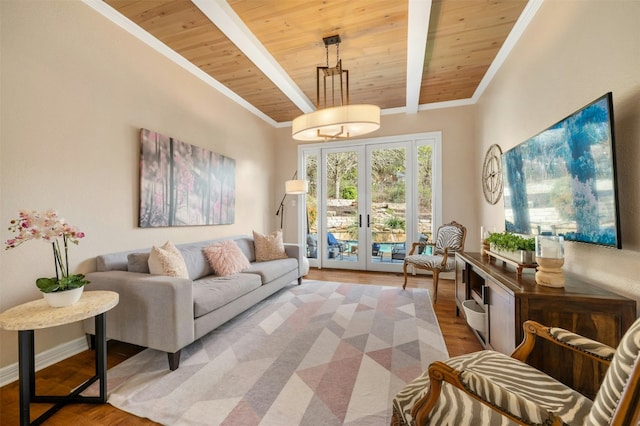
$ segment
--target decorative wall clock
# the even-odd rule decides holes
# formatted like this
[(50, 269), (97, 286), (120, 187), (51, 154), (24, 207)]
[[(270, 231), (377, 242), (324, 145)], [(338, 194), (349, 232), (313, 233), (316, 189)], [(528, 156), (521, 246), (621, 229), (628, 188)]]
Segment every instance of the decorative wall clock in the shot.
[(500, 198), (503, 191), (502, 168), (501, 156), (502, 154), (501, 148), (497, 144), (493, 144), (489, 148), (486, 153), (483, 166), (482, 175), (482, 186), (485, 199), (491, 204), (496, 204)]

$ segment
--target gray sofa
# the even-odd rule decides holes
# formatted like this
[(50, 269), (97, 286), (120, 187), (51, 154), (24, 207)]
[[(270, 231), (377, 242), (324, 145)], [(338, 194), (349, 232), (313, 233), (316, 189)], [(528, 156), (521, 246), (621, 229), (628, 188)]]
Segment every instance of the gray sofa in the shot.
[[(216, 276), (203, 253), (202, 248), (221, 240), (212, 240), (176, 246), (182, 254), (188, 269), (189, 279), (149, 274), (147, 259), (151, 248), (102, 255), (97, 257), (97, 272), (85, 274), (91, 283), (87, 290), (110, 290), (119, 293), (119, 304), (107, 313), (107, 338), (168, 352), (170, 370), (178, 369), (181, 349), (297, 279), (300, 285), (304, 269), (300, 245), (284, 244), (288, 258), (262, 262), (256, 262), (253, 238), (247, 236), (225, 237), (234, 240), (251, 263), (250, 269), (225, 277)], [(84, 324), (84, 332), (95, 336), (94, 321), (86, 320)]]

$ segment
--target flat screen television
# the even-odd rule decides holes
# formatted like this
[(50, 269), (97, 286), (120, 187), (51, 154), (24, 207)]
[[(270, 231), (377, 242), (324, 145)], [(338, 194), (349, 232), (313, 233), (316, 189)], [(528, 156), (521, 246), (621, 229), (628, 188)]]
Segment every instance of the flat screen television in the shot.
[(616, 176), (612, 94), (607, 93), (545, 130), (504, 153), (502, 157), (504, 187), (505, 227), (508, 232), (529, 235), (561, 235), (566, 240), (621, 248), (619, 212)]

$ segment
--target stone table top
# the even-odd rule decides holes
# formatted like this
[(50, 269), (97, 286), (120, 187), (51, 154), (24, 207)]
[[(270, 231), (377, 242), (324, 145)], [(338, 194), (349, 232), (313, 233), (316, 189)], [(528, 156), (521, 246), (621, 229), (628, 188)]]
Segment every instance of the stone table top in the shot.
[(79, 301), (72, 305), (58, 308), (50, 307), (44, 299), (28, 302), (9, 309), (0, 314), (0, 328), (15, 331), (40, 329), (63, 325), (93, 317), (109, 310), (119, 303), (119, 294), (111, 291), (84, 291)]

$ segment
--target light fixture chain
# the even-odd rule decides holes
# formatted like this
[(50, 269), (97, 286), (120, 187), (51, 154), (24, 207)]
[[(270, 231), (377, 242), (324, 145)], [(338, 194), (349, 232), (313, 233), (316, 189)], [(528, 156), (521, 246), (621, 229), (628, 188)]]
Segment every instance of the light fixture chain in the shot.
[(328, 69), (329, 66), (329, 52), (328, 45), (325, 45), (326, 55), (326, 65)]

